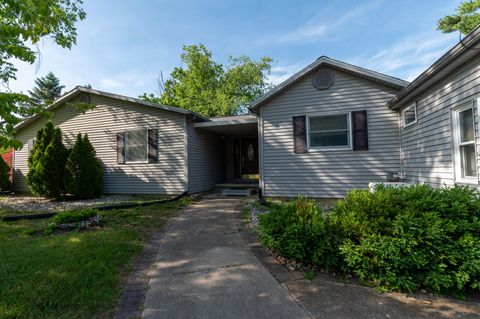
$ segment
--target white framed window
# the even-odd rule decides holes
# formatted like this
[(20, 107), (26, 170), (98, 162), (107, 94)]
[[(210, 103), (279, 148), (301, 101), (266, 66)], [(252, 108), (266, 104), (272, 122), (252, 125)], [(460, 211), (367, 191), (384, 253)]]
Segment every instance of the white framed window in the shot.
[(402, 111), (403, 127), (407, 127), (416, 123), (417, 123), (417, 109), (416, 102), (407, 107)]
[(148, 163), (148, 130), (136, 130), (132, 131), (125, 131), (125, 163)]
[(341, 114), (337, 114), (316, 116), (309, 116), (307, 121), (308, 133), (308, 143), (309, 149), (321, 149), (323, 150), (330, 149), (334, 150), (339, 149), (351, 149), (351, 117), (350, 113), (345, 113)]
[(477, 161), (475, 139), (474, 111), (473, 106), (473, 102), (458, 108), (452, 110), (453, 130), (454, 160), (455, 174), (455, 181), (463, 183), (471, 183), (478, 184), (477, 169)]

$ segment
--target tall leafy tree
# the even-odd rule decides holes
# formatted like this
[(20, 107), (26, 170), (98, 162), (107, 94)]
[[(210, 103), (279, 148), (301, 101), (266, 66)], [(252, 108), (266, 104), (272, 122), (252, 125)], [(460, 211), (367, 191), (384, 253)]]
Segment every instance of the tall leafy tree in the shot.
[(229, 63), (225, 65), (215, 62), (212, 57), (212, 53), (203, 44), (197, 45), (184, 46), (181, 56), (182, 66), (174, 69), (169, 78), (163, 85), (160, 96), (145, 93), (139, 97), (149, 101), (180, 107), (207, 116), (225, 116), (239, 114), (246, 111), (246, 105), (265, 92), (269, 87), (267, 80), (271, 67), (272, 58), (263, 57), (256, 61), (246, 56), (230, 57)]
[(480, 24), (480, 0), (473, 0), (461, 2), (457, 8), (455, 13), (451, 15), (447, 15), (440, 19), (437, 24), (437, 28), (444, 33), (450, 33), (456, 31), (458, 31), (465, 35), (472, 31), (474, 28)]
[(35, 46), (43, 39), (50, 39), (59, 46), (70, 49), (76, 42), (77, 33), (75, 26), (77, 21), (85, 19), (86, 15), (82, 7), (82, 0), (1, 0), (0, 8), (0, 81), (7, 89), (0, 92), (0, 146), (12, 146), (16, 148), (21, 147), (21, 143), (13, 138), (13, 128), (22, 118), (38, 111), (38, 109), (29, 107), (30, 103), (28, 96), (8, 89), (9, 81), (16, 79), (17, 70), (14, 64), (16, 59), (31, 64), (38, 60), (39, 53)]
[(61, 96), (62, 91), (65, 86), (60, 84), (60, 79), (55, 76), (51, 71), (46, 76), (37, 78), (35, 81), (35, 86), (32, 91), (28, 91), (33, 104), (40, 106), (45, 106), (52, 103), (56, 99)]

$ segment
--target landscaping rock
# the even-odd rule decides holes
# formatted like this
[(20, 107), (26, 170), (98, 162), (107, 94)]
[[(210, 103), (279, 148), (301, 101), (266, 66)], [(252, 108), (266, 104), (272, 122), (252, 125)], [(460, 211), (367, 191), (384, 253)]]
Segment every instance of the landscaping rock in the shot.
[(60, 224), (56, 226), (56, 228), (64, 230), (79, 229), (86, 229), (99, 226), (101, 220), (101, 216), (97, 215), (86, 220), (74, 223), (70, 223)]
[(71, 200), (61, 201), (28, 195), (7, 195), (3, 196), (0, 196), (0, 210), (24, 212), (56, 212), (66, 210), (72, 210), (82, 208), (96, 207), (130, 202), (134, 200), (138, 200), (138, 198), (133, 195), (109, 195), (94, 199), (82, 200)]

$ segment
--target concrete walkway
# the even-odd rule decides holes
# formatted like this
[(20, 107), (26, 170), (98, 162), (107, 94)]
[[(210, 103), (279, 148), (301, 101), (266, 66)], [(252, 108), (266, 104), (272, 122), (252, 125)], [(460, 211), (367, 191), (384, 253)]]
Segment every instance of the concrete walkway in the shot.
[(240, 203), (237, 199), (211, 199), (195, 203), (180, 213), (161, 241), (156, 263), (150, 279), (150, 286), (147, 292), (142, 318), (293, 318), (309, 318), (306, 312), (272, 276), (249, 250), (239, 233), (240, 222), (234, 212), (235, 207)]

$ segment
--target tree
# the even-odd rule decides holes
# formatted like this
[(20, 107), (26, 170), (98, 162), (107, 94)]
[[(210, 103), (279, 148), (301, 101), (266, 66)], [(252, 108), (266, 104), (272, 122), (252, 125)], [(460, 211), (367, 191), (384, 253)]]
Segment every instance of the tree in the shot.
[(9, 190), (11, 185), (10, 179), (10, 175), (9, 173), (11, 169), (10, 167), (5, 161), (1, 155), (0, 157), (0, 190), (3, 191)]
[(447, 15), (439, 20), (437, 23), (437, 29), (442, 31), (444, 33), (450, 33), (456, 31), (458, 31), (465, 35), (472, 31), (474, 28), (480, 24), (480, 0), (473, 0), (469, 1), (461, 2), (456, 11), (453, 15)]
[(98, 197), (102, 194), (103, 178), (103, 172), (102, 167), (99, 161), (96, 157), (96, 153), (86, 134), (83, 138), (80, 132), (77, 136), (76, 141), (70, 153), (66, 163), (66, 188), (68, 192), (80, 198), (93, 198)]
[(28, 91), (33, 104), (44, 107), (52, 103), (56, 99), (61, 96), (62, 91), (65, 86), (61, 85), (59, 80), (51, 71), (44, 77), (40, 77), (35, 80), (36, 87), (34, 87), (32, 91)]
[(86, 15), (82, 8), (82, 0), (44, 0), (40, 1), (20, 0), (2, 0), (0, 6), (0, 83), (6, 87), (8, 91), (0, 92), (0, 140), (0, 146), (7, 147), (12, 146), (18, 149), (22, 144), (13, 138), (13, 126), (20, 122), (22, 118), (38, 112), (41, 108), (31, 108), (28, 96), (8, 90), (9, 81), (16, 79), (17, 70), (14, 65), (15, 60), (26, 62), (31, 64), (38, 60), (39, 54), (38, 50), (34, 51), (35, 46), (43, 39), (50, 39), (59, 46), (69, 49), (76, 44), (76, 32), (75, 23), (79, 20), (84, 20)]
[(257, 61), (245, 56), (235, 57), (229, 57), (229, 64), (225, 66), (213, 61), (211, 52), (203, 44), (197, 45), (184, 46), (181, 56), (183, 67), (176, 67), (172, 72), (169, 79), (160, 84), (161, 92), (160, 96), (145, 93), (139, 97), (148, 101), (184, 108), (206, 116), (225, 116), (243, 113), (247, 105), (266, 91), (270, 87), (267, 83), (267, 77), (270, 71), (272, 59), (264, 56)]
[(62, 142), (62, 134), (60, 128), (54, 128), (53, 123), (49, 121), (44, 128), (40, 129), (37, 134), (37, 138), (28, 160), (29, 166), (29, 171), (27, 175), (27, 181), (32, 192), (38, 195), (57, 198), (65, 192), (65, 167), (68, 155), (68, 151)]

